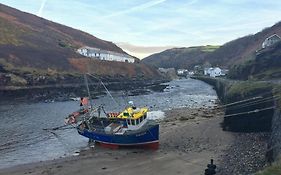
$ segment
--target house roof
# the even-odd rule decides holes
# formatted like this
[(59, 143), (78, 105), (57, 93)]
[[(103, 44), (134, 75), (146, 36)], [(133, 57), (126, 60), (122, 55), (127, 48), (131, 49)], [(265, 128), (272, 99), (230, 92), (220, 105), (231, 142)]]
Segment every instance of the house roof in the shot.
[(272, 38), (276, 38), (281, 39), (281, 37), (278, 35), (276, 34), (274, 34), (265, 39), (267, 40)]

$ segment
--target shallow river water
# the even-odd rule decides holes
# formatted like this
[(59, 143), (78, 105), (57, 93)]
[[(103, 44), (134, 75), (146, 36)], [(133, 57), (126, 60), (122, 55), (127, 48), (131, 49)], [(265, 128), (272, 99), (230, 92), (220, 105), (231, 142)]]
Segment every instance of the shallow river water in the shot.
[[(19, 104), (0, 105), (0, 110), (0, 168), (10, 167), (15, 165), (42, 161), (72, 155), (78, 150), (84, 149), (88, 147), (88, 140), (79, 135), (75, 129), (56, 131), (53, 133), (43, 130), (45, 128), (50, 128), (63, 125), (64, 119), (69, 113), (79, 109), (79, 102), (75, 101), (66, 101), (66, 102)], [(179, 108), (184, 107), (197, 108), (205, 106), (212, 106), (217, 98), (216, 94), (212, 87), (200, 81), (191, 79), (182, 79), (169, 82), (167, 88), (162, 92), (151, 92), (145, 95), (130, 96), (125, 98), (122, 92), (111, 92), (116, 102), (111, 99), (109, 95), (101, 96), (97, 99), (92, 100), (94, 105), (104, 104), (107, 111), (118, 110), (122, 110), (126, 105), (126, 101), (134, 101), (136, 106), (146, 106), (150, 108), (151, 114), (150, 118), (157, 118), (157, 114), (162, 113), (158, 111), (167, 110), (173, 108)]]

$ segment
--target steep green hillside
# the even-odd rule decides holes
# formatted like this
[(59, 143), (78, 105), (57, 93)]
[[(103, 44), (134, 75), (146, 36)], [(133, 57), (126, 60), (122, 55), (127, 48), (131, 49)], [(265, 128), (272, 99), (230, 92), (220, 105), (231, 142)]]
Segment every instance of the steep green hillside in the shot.
[(281, 77), (281, 42), (278, 43), (272, 47), (257, 52), (253, 58), (243, 63), (232, 66), (230, 70), (229, 75), (230, 78), (239, 79), (262, 79), (266, 80), (271, 79), (280, 79)]
[(212, 64), (216, 65), (229, 66), (236, 64), (242, 63), (255, 57), (255, 54), (257, 50), (261, 49), (262, 44), (265, 39), (270, 36), (274, 34), (279, 34), (277, 35), (281, 36), (281, 21), (273, 26), (265, 29), (253, 35), (249, 35), (229, 42), (225, 44), (221, 47), (215, 51), (206, 56), (205, 60), (207, 60)]
[[(220, 47), (215, 46), (199, 47), (182, 48), (174, 49), (170, 49), (157, 54), (154, 54), (144, 59), (143, 58), (143, 62), (157, 67), (163, 67), (186, 68), (193, 68), (193, 66), (197, 64), (202, 65), (208, 63), (214, 66), (228, 67), (229, 68), (233, 65), (240, 65), (239, 67), (249, 64), (248, 62), (255, 59), (256, 51), (261, 49), (262, 44), (265, 39), (273, 34), (277, 34), (281, 37), (281, 21), (273, 26), (265, 29), (253, 35), (250, 35), (236, 39), (225, 44)], [(277, 70), (273, 70), (272, 71), (270, 67), (266, 68), (265, 64), (263, 68), (260, 67), (258, 68), (269, 72), (274, 71), (279, 71)], [(267, 58), (271, 55), (267, 54)], [(231, 77), (235, 77), (234, 75)]]
[(79, 58), (81, 56), (75, 52), (77, 48), (87, 45), (87, 46), (94, 47), (117, 52), (124, 53), (123, 50), (118, 47), (113, 43), (99, 39), (87, 33), (55, 23), (21, 11), (0, 4), (0, 58), (4, 59), (15, 66), (25, 66), (46, 69), (48, 68), (60, 70), (73, 70), (72, 65), (67, 60), (67, 58)]
[(160, 53), (154, 54), (143, 59), (142, 62), (151, 65), (158, 67), (168, 68), (172, 68), (172, 67), (177, 69), (182, 68), (193, 68), (194, 66), (195, 65), (204, 63), (204, 59), (206, 56), (208, 54), (219, 48), (219, 46), (212, 46), (208, 45), (210, 46), (203, 46), (184, 48), (177, 48), (169, 49)]

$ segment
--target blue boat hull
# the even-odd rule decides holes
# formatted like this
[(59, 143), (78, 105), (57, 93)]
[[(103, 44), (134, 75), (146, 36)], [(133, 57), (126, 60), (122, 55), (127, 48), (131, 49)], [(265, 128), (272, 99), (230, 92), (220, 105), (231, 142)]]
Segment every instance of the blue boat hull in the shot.
[(77, 129), (79, 134), (102, 144), (112, 145), (121, 146), (128, 146), (149, 145), (153, 147), (158, 147), (159, 139), (159, 124), (151, 126), (145, 130), (129, 134), (119, 135), (102, 133), (100, 132), (90, 131), (86, 129), (82, 130)]

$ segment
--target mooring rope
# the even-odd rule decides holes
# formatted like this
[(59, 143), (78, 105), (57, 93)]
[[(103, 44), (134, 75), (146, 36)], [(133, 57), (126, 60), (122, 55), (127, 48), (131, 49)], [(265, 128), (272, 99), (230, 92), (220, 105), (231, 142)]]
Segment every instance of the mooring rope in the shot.
[(269, 97), (261, 99), (254, 101), (248, 102), (250, 103), (245, 103), (238, 105), (228, 107), (227, 109), (234, 109), (246, 107), (251, 106), (258, 104), (264, 103), (279, 99), (281, 98), (281, 96), (271, 96), (273, 97)]
[(109, 96), (110, 96), (113, 101), (117, 106), (122, 106), (118, 103), (117, 102), (113, 97), (105, 85), (102, 80), (95, 76), (89, 73), (88, 74), (88, 75), (94, 78), (95, 78), (100, 81), (100, 82), (106, 91)]
[(272, 109), (276, 108), (274, 107), (276, 106), (272, 106), (270, 107), (259, 109), (257, 109), (250, 111), (245, 112), (237, 113), (226, 115), (223, 117), (230, 117), (240, 115), (247, 114), (256, 113), (267, 110)]

